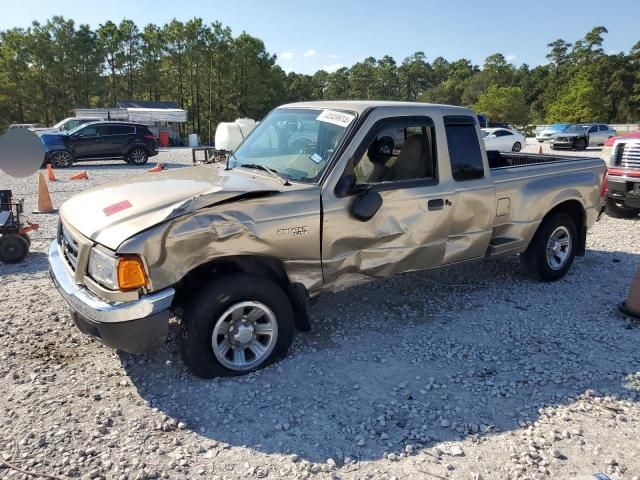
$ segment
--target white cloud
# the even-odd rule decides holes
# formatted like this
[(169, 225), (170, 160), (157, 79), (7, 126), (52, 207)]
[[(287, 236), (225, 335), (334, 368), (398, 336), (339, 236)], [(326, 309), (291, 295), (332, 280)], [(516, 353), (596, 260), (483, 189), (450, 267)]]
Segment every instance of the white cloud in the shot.
[(294, 55), (294, 52), (292, 51), (285, 51), (280, 54), (280, 58), (283, 59), (288, 60), (293, 59)]
[(505, 58), (509, 63), (517, 58), (517, 55), (513, 54), (507, 54)]
[(332, 73), (343, 67), (345, 65), (337, 63), (339, 64), (326, 65), (322, 66), (322, 70), (324, 70), (330, 73)]
[(334, 59), (341, 58), (337, 55), (335, 54), (331, 54), (327, 56), (329, 57), (327, 58)]
[(310, 57), (315, 56), (317, 52), (316, 51), (315, 49), (310, 49), (305, 52), (304, 52), (303, 56), (306, 57)]

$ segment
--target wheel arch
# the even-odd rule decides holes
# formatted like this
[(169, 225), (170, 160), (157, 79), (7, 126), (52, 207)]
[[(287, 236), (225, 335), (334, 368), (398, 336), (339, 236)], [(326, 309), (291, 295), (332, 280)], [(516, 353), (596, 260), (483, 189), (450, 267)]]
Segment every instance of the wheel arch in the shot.
[(311, 327), (308, 312), (308, 292), (302, 284), (291, 282), (282, 261), (274, 257), (263, 255), (235, 255), (231, 256), (221, 257), (203, 263), (195, 267), (185, 275), (176, 288), (176, 303), (182, 303), (188, 300), (197, 290), (198, 286), (213, 279), (232, 273), (244, 273), (268, 279), (277, 284), (285, 293), (291, 302), (294, 311), (296, 328), (301, 331), (309, 331)]
[(76, 156), (74, 150), (71, 148), (57, 148), (55, 149), (50, 151), (46, 154), (44, 163), (42, 164), (45, 166), (49, 164), (53, 165), (52, 161), (52, 157), (57, 153), (61, 152), (65, 152), (69, 154), (71, 156), (72, 162), (76, 162)]
[(572, 217), (575, 222), (578, 235), (576, 250), (576, 256), (584, 256), (586, 248), (586, 211), (582, 203), (576, 199), (570, 199), (562, 201), (549, 210), (542, 219), (540, 225), (548, 218), (557, 213), (562, 212), (566, 213)]

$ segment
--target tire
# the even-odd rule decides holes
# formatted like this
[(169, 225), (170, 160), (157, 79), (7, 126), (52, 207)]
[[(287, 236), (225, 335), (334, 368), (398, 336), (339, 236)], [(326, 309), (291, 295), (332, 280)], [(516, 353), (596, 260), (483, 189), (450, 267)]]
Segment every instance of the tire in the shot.
[(129, 152), (127, 156), (128, 162), (134, 165), (143, 165), (147, 163), (149, 156), (147, 150), (141, 147), (135, 147)]
[[(526, 251), (519, 255), (522, 271), (533, 280), (544, 282), (549, 282), (558, 280), (566, 274), (573, 262), (577, 246), (576, 242), (578, 238), (576, 224), (571, 216), (563, 212), (558, 212), (544, 219), (534, 236)], [(548, 248), (553, 245), (554, 249), (548, 252)]]
[(70, 167), (73, 163), (73, 156), (69, 152), (62, 150), (51, 153), (50, 162), (53, 168), (65, 168)]
[(606, 198), (606, 213), (610, 216), (614, 218), (618, 218), (625, 219), (634, 218), (640, 215), (640, 208), (632, 208), (626, 207), (615, 202), (615, 200), (611, 198)]
[(20, 236), (26, 240), (28, 244), (29, 248), (30, 248), (31, 243), (31, 239), (29, 235), (26, 233), (21, 233)]
[[(242, 375), (266, 366), (286, 356), (294, 335), (294, 315), (292, 306), (284, 291), (277, 285), (268, 279), (242, 273), (235, 273), (218, 278), (202, 288), (198, 293), (185, 307), (179, 338), (182, 359), (193, 374), (202, 378)], [(256, 335), (255, 328), (258, 324), (266, 332), (270, 329), (270, 334)], [(253, 352), (258, 349), (260, 356)], [(238, 352), (242, 349), (242, 358)]]
[(587, 142), (586, 139), (582, 138), (577, 138), (574, 142), (574, 148), (581, 151), (584, 150), (586, 150), (587, 146)]
[(512, 148), (512, 152), (520, 152), (522, 148), (522, 146), (520, 142), (515, 142)]
[(29, 250), (29, 244), (25, 238), (18, 234), (7, 234), (0, 237), (0, 262), (7, 264), (13, 264), (18, 263), (26, 258)]

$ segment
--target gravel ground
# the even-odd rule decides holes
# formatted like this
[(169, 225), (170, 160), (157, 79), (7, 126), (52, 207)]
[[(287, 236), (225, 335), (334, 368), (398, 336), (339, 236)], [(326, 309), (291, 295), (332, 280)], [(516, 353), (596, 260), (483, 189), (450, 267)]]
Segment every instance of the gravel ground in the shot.
[[(519, 478), (590, 479), (600, 471), (617, 480), (640, 477), (640, 328), (615, 312), (640, 264), (639, 221), (603, 218), (588, 236), (588, 256), (576, 260), (569, 274), (559, 282), (545, 285), (529, 281), (520, 273), (516, 257), (428, 273), (408, 274), (318, 298), (312, 307), (314, 332), (298, 335), (288, 359), (246, 377), (208, 381), (193, 378), (182, 364), (174, 339), (177, 329), (174, 321), (167, 345), (153, 354), (138, 356), (116, 353), (75, 330), (64, 304), (47, 277), (46, 248), (55, 231), (56, 215), (31, 216), (43, 226), (33, 237), (32, 252), (24, 263), (0, 267), (0, 388), (5, 394), (0, 397), (0, 457), (20, 468), (67, 478), (203, 478), (486, 479)], [(82, 188), (146, 171), (114, 161), (57, 171), (59, 181), (49, 185), (55, 207)], [(36, 178), (12, 179), (0, 173), (0, 187), (13, 189), (15, 198), (25, 198), (27, 212), (35, 208)], [(162, 152), (159, 159), (173, 169), (191, 163), (189, 150)], [(13, 470), (0, 468), (0, 478), (28, 478)], [(87, 170), (89, 181), (66, 181), (78, 170)], [(538, 151), (539, 144), (530, 141), (529, 151)]]

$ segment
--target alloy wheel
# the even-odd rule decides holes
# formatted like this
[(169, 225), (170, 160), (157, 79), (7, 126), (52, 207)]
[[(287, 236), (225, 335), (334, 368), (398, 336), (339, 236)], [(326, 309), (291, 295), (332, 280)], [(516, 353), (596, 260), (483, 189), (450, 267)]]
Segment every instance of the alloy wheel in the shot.
[(243, 371), (255, 368), (267, 359), (275, 347), (278, 335), (278, 325), (274, 314), (269, 307), (259, 302), (251, 301), (243, 301), (233, 305), (224, 312), (216, 321), (213, 329), (211, 341), (213, 352), (217, 360), (224, 366), (232, 370)]
[(565, 226), (559, 226), (553, 231), (548, 240), (546, 249), (547, 255), (547, 265), (553, 270), (560, 270), (565, 264), (571, 255), (572, 243), (571, 234)]

